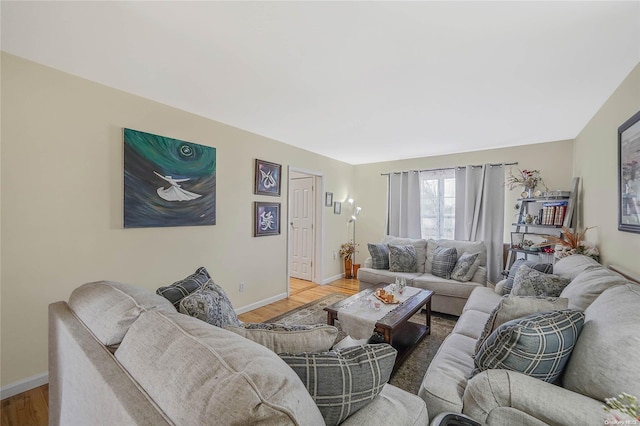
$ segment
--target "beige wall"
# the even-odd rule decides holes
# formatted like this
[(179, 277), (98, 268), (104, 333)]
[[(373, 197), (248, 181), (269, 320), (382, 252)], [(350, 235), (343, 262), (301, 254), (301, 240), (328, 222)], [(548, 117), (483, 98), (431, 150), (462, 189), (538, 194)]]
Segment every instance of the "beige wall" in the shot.
[[(189, 274), (202, 264), (228, 293), (235, 307), (240, 308), (286, 292), (287, 217), (282, 220), (282, 235), (257, 238), (252, 237), (252, 202), (258, 200), (281, 201), (286, 213), (286, 197), (261, 197), (253, 194), (253, 165), (256, 158), (282, 163), (285, 178), (288, 166), (324, 173), (326, 187), (338, 199), (352, 192), (353, 166), (333, 160), (241, 130), (35, 64), (3, 53), (2, 58), (2, 235), (2, 299), (1, 303), (2, 351), (2, 386), (47, 372), (47, 304), (60, 300), (67, 300), (71, 291), (82, 283), (105, 279), (134, 283), (150, 289), (169, 284)], [(216, 226), (132, 229), (122, 229), (123, 189), (123, 126), (217, 148), (217, 222)], [(333, 215), (332, 209), (323, 208), (325, 222), (323, 279), (340, 274), (342, 264), (330, 255), (345, 238), (344, 216)], [(246, 292), (238, 292), (239, 281), (246, 281)]]
[(598, 243), (601, 254), (601, 259), (604, 264), (615, 264), (636, 272), (640, 272), (638, 261), (640, 250), (640, 234), (618, 231), (618, 197), (618, 151), (617, 128), (640, 109), (640, 63), (633, 70), (578, 135), (575, 141), (574, 167), (577, 173), (583, 177), (581, 220), (581, 226), (598, 226), (587, 232), (587, 239)]
[[(399, 171), (441, 168), (473, 164), (519, 162), (512, 169), (517, 173), (517, 169), (539, 169), (549, 189), (570, 189), (572, 179), (573, 141), (559, 141), (514, 147), (471, 152), (442, 156), (360, 165), (356, 166), (356, 177), (357, 201), (363, 208), (358, 225), (357, 240), (360, 246), (359, 260), (364, 260), (368, 255), (366, 242), (378, 242), (385, 233), (386, 195), (386, 176), (381, 176), (381, 173)], [(511, 191), (506, 190), (505, 205), (505, 241), (509, 241), (512, 221), (515, 216), (514, 206), (522, 189), (515, 189)]]

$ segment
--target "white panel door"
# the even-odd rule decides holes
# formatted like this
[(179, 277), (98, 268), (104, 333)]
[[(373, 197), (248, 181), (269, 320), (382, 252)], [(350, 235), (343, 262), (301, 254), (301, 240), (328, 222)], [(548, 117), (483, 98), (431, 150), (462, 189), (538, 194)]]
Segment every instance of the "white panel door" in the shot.
[(292, 179), (290, 189), (291, 210), (290, 214), (291, 240), (290, 265), (290, 276), (292, 277), (311, 281), (313, 279), (312, 268), (314, 241), (313, 222), (314, 224), (314, 204), (313, 177), (300, 178)]

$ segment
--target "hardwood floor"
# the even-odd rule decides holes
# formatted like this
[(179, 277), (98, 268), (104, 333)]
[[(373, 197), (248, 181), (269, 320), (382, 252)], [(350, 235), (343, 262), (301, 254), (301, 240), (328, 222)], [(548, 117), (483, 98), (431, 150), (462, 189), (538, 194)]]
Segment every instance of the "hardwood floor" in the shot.
[[(358, 281), (354, 279), (341, 279), (323, 286), (306, 281), (292, 278), (290, 282), (290, 297), (243, 314), (238, 317), (245, 322), (261, 322), (294, 309), (305, 304), (316, 300), (331, 293), (337, 292), (350, 295), (358, 293)], [(48, 421), (48, 385), (44, 385), (1, 401), (1, 426), (46, 426)]]

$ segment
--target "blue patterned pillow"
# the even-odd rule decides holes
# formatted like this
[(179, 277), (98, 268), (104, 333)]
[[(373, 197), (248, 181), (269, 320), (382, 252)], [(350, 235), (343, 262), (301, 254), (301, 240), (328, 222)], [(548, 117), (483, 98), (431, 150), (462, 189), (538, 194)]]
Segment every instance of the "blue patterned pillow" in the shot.
[(389, 244), (388, 246), (389, 252), (389, 272), (417, 272), (417, 255), (415, 247), (411, 245), (398, 246)]
[(389, 250), (386, 244), (374, 244), (368, 243), (368, 249), (370, 254), (372, 258), (372, 268), (377, 269), (382, 269), (386, 270), (389, 269)]
[(539, 263), (532, 261), (528, 261), (524, 259), (519, 259), (514, 262), (509, 271), (507, 279), (503, 287), (502, 291), (502, 295), (510, 294), (512, 290), (516, 274), (521, 265), (525, 265), (546, 274), (550, 274), (553, 273), (553, 264), (547, 263)]
[(318, 353), (288, 354), (278, 354), (282, 359), (293, 369), (300, 378), (316, 403), (327, 425), (336, 425), (341, 423), (349, 416), (369, 404), (382, 390), (390, 376), (394, 365), (397, 352), (394, 348), (387, 344), (368, 344), (346, 348), (341, 350)]
[(560, 377), (576, 343), (584, 322), (584, 312), (568, 309), (566, 310), (541, 312), (504, 323), (495, 330), (489, 336), (481, 345), (474, 358), (475, 367), (473, 375), (488, 369), (504, 369), (520, 372), (547, 382), (553, 383)]
[(457, 261), (457, 251), (455, 247), (449, 248), (437, 246), (435, 250), (431, 274), (442, 278), (449, 279), (451, 278), (451, 273), (455, 266)]
[(569, 284), (570, 280), (551, 274), (546, 274), (522, 264), (516, 275), (511, 294), (517, 296), (536, 296), (559, 297), (563, 289)]
[(236, 314), (228, 297), (222, 288), (213, 282), (213, 280), (209, 280), (204, 287), (194, 292), (181, 300), (179, 312), (194, 317), (218, 327), (235, 326), (240, 326), (241, 324)]
[(179, 306), (182, 299), (190, 294), (203, 287), (211, 278), (205, 267), (201, 267), (196, 270), (194, 274), (190, 275), (183, 279), (174, 283), (170, 286), (165, 287), (161, 287), (156, 290), (156, 294), (163, 296), (172, 303), (178, 311)]
[(476, 253), (472, 254), (464, 252), (457, 261), (451, 273), (451, 278), (458, 281), (465, 282), (470, 281), (475, 273), (479, 266), (479, 262), (478, 258), (481, 253)]

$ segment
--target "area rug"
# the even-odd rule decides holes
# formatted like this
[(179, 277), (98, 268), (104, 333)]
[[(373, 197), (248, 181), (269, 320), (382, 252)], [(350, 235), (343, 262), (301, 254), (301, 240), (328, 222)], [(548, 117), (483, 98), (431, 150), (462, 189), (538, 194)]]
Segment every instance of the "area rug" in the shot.
[[(391, 377), (389, 383), (413, 394), (417, 394), (424, 375), (430, 363), (444, 339), (449, 335), (455, 324), (457, 317), (433, 312), (431, 320), (431, 334), (422, 339), (404, 362)], [(271, 323), (277, 322), (291, 325), (296, 324), (314, 324), (327, 323), (327, 313), (324, 308), (348, 297), (346, 294), (333, 293), (288, 312), (265, 321)], [(409, 321), (425, 324), (425, 316), (422, 312), (413, 316)], [(341, 329), (338, 321), (337, 326), (340, 331), (338, 340), (344, 338), (345, 334)]]

